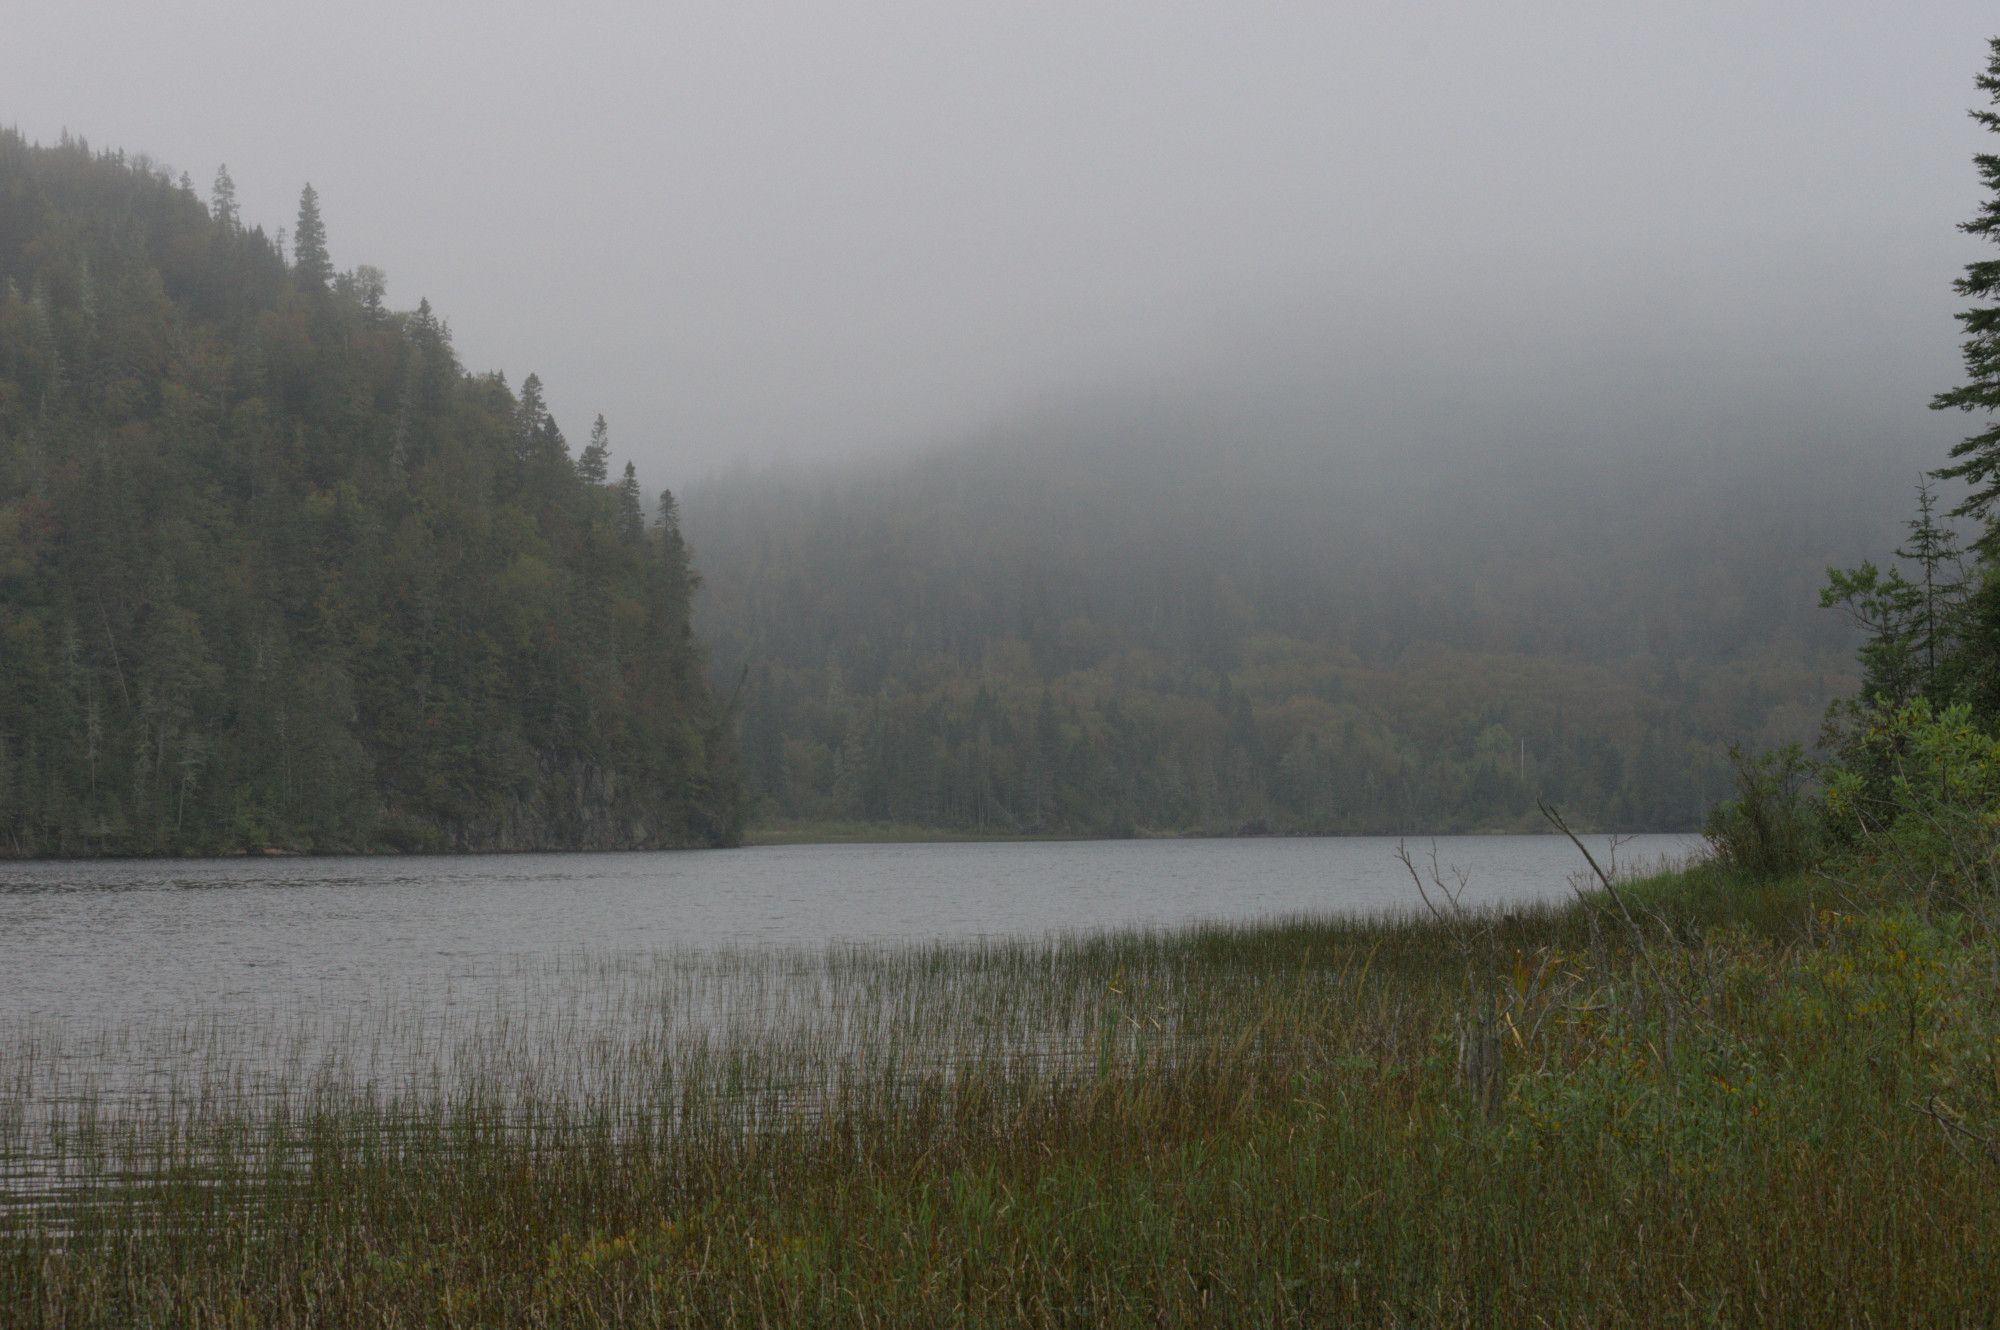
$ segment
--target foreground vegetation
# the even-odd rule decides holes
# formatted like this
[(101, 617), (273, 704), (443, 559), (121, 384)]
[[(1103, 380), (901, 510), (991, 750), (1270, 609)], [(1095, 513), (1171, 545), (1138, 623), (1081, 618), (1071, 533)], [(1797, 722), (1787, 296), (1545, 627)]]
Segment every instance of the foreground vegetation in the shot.
[[(1836, 573), (1828, 596), (1870, 625), (1862, 694), (1833, 715), (1833, 761), (1815, 769), (1794, 749), (1736, 761), (1736, 794), (1710, 818), (1713, 859), (1640, 882), (1601, 868), (1573, 905), (1479, 914), (1452, 865), (1405, 858), (1423, 915), (873, 950), (565, 956), (510, 975), (473, 1011), (387, 997), (368, 1014), (297, 1012), (78, 1031), (59, 1024), (0, 1030), (0, 1309), (20, 1325), (1398, 1325), (1993, 1324), (2000, 1316), (2000, 661), (2000, 426), (1965, 441), (1945, 474), (1978, 487), (1957, 513), (1987, 523), (1968, 570), (1923, 498), (1902, 573)], [(1940, 403), (2000, 412), (2000, 309), (1968, 313), (1968, 385)], [(2000, 234), (2000, 158), (1983, 158), (1997, 204), (1968, 230)], [(2000, 291), (2000, 264), (1968, 269), (1967, 294)], [(2000, 41), (1982, 85), (2000, 106)]]
[(1456, 877), (1416, 861), (1437, 917), (1270, 925), (882, 951), (573, 957), (527, 976), (530, 1020), (501, 1007), (443, 1034), (415, 1011), (311, 1049), (287, 1026), (116, 1031), (69, 1050), (96, 1067), (172, 1052), (176, 1076), (87, 1086), (67, 1076), (60, 1039), (13, 1031), (0, 1066), (0, 1147), (14, 1198), (0, 1233), (0, 1301), (20, 1325), (245, 1324), (1621, 1324), (1987, 1322), (2000, 1306), (2000, 999), (1993, 980), (1995, 913), (1882, 879), (1750, 879), (1712, 863), (1560, 907), (1478, 917), (1452, 908)]

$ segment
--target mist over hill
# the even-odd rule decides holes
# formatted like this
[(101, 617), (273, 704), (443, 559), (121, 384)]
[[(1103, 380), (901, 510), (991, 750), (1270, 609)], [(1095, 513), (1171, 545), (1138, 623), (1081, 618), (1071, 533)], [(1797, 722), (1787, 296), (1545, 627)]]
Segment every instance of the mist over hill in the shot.
[(1825, 570), (1893, 544), (1899, 518), (1884, 496), (1905, 494), (1940, 451), (1938, 422), (1830, 363), (1819, 378), (1759, 380), (1738, 336), (1705, 344), (1686, 327), (1657, 327), (1620, 345), (1499, 347), (1464, 374), (1435, 371), (1446, 343), (1412, 328), (1358, 339), (1331, 319), (1306, 338), (1296, 317), (1166, 375), (1070, 393), (923, 454), (787, 473), (736, 471), (689, 490), (687, 521), (707, 582), (697, 619), (723, 686), (739, 687), (745, 768), (765, 815), (784, 820), (857, 819), (993, 832), (1404, 831), (1528, 825), (1545, 797), (1604, 827), (1687, 829), (1728, 785), (1727, 747), (1812, 739), (1827, 701), (1853, 685), (1847, 626), (1815, 606)]
[(898, 454), (716, 475), (657, 507), (605, 472), (606, 435), (575, 457), (534, 381), (465, 372), (437, 315), (389, 308), (379, 271), (333, 271), (321, 233), (292, 254), (146, 159), (0, 138), (0, 592), (9, 608), (0, 709), (0, 830), (17, 852), (247, 848), (619, 846), (729, 842), (741, 824), (732, 725), (756, 817), (1011, 834), (1418, 831), (1533, 826), (1538, 799), (1606, 828), (1685, 829), (1729, 786), (1728, 747), (1812, 739), (1828, 701), (1855, 685), (1847, 626), (1813, 607), (1826, 570), (1894, 546), (1903, 496), (1951, 438), (1921, 402), (1948, 374), (1933, 340), (1821, 317), (1827, 304), (1663, 282), (1450, 299), (1452, 266), (1395, 288), (1251, 294), (1145, 373), (1080, 363), (1070, 385)]

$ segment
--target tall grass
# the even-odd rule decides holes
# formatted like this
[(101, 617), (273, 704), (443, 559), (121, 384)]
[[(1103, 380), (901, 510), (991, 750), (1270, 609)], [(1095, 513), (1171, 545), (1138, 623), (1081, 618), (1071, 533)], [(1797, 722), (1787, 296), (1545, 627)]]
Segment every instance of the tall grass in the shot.
[[(2000, 1022), (1991, 937), (1965, 916), (1851, 902), (1801, 879), (1759, 887), (1709, 867), (1630, 887), (1643, 928), (1624, 929), (1598, 900), (1489, 917), (1476, 985), (1451, 920), (1331, 920), (885, 949), (573, 955), (517, 967), (477, 1006), (393, 993), (364, 1014), (300, 1012), (95, 1031), (20, 1028), (0, 1039), (0, 1321), (13, 1325), (990, 1325), (1988, 1323), (2000, 1308)], [(1497, 1111), (1467, 1081), (1468, 1002), (1499, 1035)]]

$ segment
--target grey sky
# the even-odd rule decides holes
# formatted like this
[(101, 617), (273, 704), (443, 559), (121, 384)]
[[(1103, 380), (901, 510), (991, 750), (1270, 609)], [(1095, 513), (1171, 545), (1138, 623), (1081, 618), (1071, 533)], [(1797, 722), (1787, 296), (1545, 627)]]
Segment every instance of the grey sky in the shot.
[(1558, 380), (1571, 360), (1604, 356), (1633, 325), (1725, 347), (1796, 382), (1870, 375), (1914, 412), (1957, 371), (1948, 282), (1980, 248), (1952, 230), (1979, 197), (1968, 156), (1988, 144), (1964, 116), (1997, 14), (1989, 2), (1364, 4), (1003, 2), (655, 3), (93, 3), (13, 0), (0, 46), (0, 119), (45, 142), (64, 128), (187, 169), (202, 193), (226, 160), (249, 221), (289, 227), (303, 181), (319, 189), (336, 263), (382, 266), (398, 307), (429, 295), (470, 367), (539, 372), (573, 442), (599, 409), (651, 478), (676, 484), (726, 461), (796, 459), (958, 434), (1056, 390), (1222, 354), (1247, 321), (1366, 336), (1380, 324), (1411, 349), (1413, 387), (1492, 346)]

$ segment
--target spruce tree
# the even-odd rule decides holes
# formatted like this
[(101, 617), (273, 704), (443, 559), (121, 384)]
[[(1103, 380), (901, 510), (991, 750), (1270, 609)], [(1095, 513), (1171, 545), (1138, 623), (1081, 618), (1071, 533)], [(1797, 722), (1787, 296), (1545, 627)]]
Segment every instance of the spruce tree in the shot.
[(522, 461), (532, 455), (549, 419), (543, 392), (542, 382), (536, 373), (530, 372), (524, 380), (520, 392), (516, 428), (516, 456)]
[[(1988, 427), (1962, 440), (1952, 450), (1953, 463), (1934, 473), (1940, 478), (1964, 479), (1972, 489), (1952, 514), (1982, 520), (1985, 529), (1973, 546), (1980, 570), (1954, 616), (1955, 639), (1942, 665), (1950, 695), (1971, 704), (1975, 715), (1989, 730), (2000, 725), (2000, 512), (2000, 349), (2000, 295), (2000, 260), (1988, 259), (1968, 264), (1954, 287), (1959, 294), (1981, 302), (1957, 315), (1963, 328), (1962, 353), (1967, 382), (1934, 398), (1932, 408), (1985, 413)], [(1962, 231), (2000, 244), (2000, 153), (1975, 154), (1974, 163), (1988, 194), (1972, 220), (1959, 225)], [(1975, 81), (1994, 108), (2000, 108), (2000, 38), (1992, 38), (1986, 71)], [(2000, 134), (2000, 109), (1974, 108), (1969, 114), (1986, 131)]]
[(634, 464), (628, 460), (619, 487), (619, 530), (626, 539), (636, 542), (644, 538), (645, 523), (641, 492)]
[(1945, 665), (1955, 650), (1958, 621), (1962, 613), (1967, 587), (1967, 576), (1955, 531), (1938, 520), (1937, 501), (1927, 482), (1918, 488), (1918, 515), (1906, 524), (1910, 534), (1908, 544), (1896, 550), (1897, 556), (1916, 565), (1917, 577), (1910, 587), (1915, 594), (1914, 645), (1924, 670), (1924, 693), (1936, 700), (1943, 700), (1941, 685)]
[[(1967, 382), (1934, 398), (1932, 408), (1986, 413), (1991, 418), (1987, 428), (1962, 440), (1951, 451), (1954, 462), (1936, 473), (1941, 478), (1963, 478), (1973, 490), (1953, 512), (1988, 522), (1978, 547), (1989, 557), (2000, 555), (2000, 525), (1993, 522), (1993, 511), (2000, 498), (2000, 304), (1982, 303), (1957, 315), (1964, 329), (1963, 354)], [(1975, 154), (1975, 164), (1989, 194), (1972, 221), (1960, 224), (1961, 231), (2000, 243), (2000, 154)], [(2000, 258), (1972, 262), (1953, 286), (1960, 295), (1988, 303), (2000, 298)], [(1991, 39), (1989, 65), (1976, 84), (2000, 108), (2000, 38)], [(1974, 108), (1969, 114), (1988, 132), (2000, 133), (2000, 110)]]
[(240, 229), (241, 225), (234, 183), (225, 163), (219, 166), (213, 183), (210, 210), (213, 221), (225, 231), (234, 232)]
[(295, 233), (293, 239), (295, 277), (300, 287), (310, 290), (325, 290), (332, 279), (333, 270), (327, 245), (325, 228), (320, 213), (316, 191), (308, 182), (301, 193)]
[(534, 459), (543, 463), (553, 464), (560, 463), (566, 470), (570, 464), (568, 444), (552, 416), (544, 415), (542, 422), (531, 443), (531, 453)]
[(658, 498), (657, 509), (660, 526), (660, 545), (669, 601), (677, 613), (684, 613), (688, 608), (692, 593), (700, 584), (700, 578), (693, 570), (692, 559), (681, 530), (678, 502), (670, 490), (662, 490)]
[(602, 413), (596, 416), (591, 430), (590, 441), (578, 457), (577, 468), (580, 478), (590, 485), (601, 486), (606, 482), (608, 475), (608, 427)]

